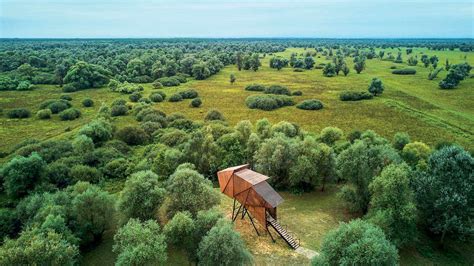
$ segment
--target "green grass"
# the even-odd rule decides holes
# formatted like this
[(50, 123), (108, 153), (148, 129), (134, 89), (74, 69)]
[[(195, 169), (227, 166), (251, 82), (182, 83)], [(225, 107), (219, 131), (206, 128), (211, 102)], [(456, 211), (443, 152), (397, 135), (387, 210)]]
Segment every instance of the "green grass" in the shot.
[[(357, 75), (353, 69), (350, 57), (346, 59), (352, 71), (346, 78), (342, 75), (331, 78), (323, 77), (322, 70), (307, 70), (303, 72), (295, 72), (290, 68), (285, 68), (280, 71), (268, 68), (268, 62), (271, 56), (267, 55), (262, 61), (262, 67), (257, 71), (237, 71), (236, 66), (228, 66), (219, 73), (203, 81), (190, 81), (178, 87), (162, 89), (169, 95), (186, 88), (193, 88), (198, 91), (203, 101), (202, 108), (189, 108), (190, 99), (176, 103), (165, 102), (156, 104), (156, 107), (168, 113), (181, 112), (193, 119), (202, 119), (207, 111), (212, 108), (218, 108), (232, 125), (243, 119), (254, 121), (265, 117), (274, 122), (285, 120), (299, 124), (303, 129), (316, 132), (327, 126), (336, 126), (348, 132), (354, 129), (364, 130), (371, 129), (390, 139), (398, 131), (408, 132), (414, 140), (422, 141), (432, 145), (442, 140), (453, 141), (472, 149), (474, 140), (474, 78), (467, 79), (455, 90), (439, 90), (437, 84), (446, 75), (446, 71), (441, 72), (437, 79), (429, 81), (427, 77), (429, 70), (420, 65), (415, 67), (418, 74), (403, 76), (391, 74), (390, 66), (406, 67), (406, 64), (397, 64), (377, 59), (367, 60), (366, 70)], [(4, 115), (0, 117), (0, 152), (9, 152), (16, 143), (27, 138), (45, 139), (63, 135), (67, 128), (74, 130), (94, 117), (102, 101), (109, 104), (118, 96), (127, 100), (127, 96), (111, 92), (106, 89), (91, 89), (69, 94), (73, 97), (73, 105), (80, 108), (83, 114), (80, 119), (72, 121), (60, 121), (56, 115), (50, 120), (39, 120), (34, 117), (21, 120), (8, 118)], [(251, 110), (246, 107), (245, 99), (256, 92), (245, 91), (244, 87), (250, 83), (279, 84), (289, 87), (292, 91), (301, 89), (303, 96), (294, 96), (296, 102), (313, 98), (321, 100), (325, 107), (318, 111), (307, 111), (298, 109), (294, 106), (281, 108), (273, 111)], [(0, 108), (5, 111), (15, 107), (26, 107), (35, 113), (43, 100), (58, 98), (62, 93), (57, 86), (40, 86), (36, 90), (23, 92), (11, 91), (3, 92), (0, 101)], [(339, 100), (339, 93), (345, 90), (365, 91), (372, 77), (382, 78), (386, 89), (383, 95), (372, 100), (356, 102), (343, 102)], [(463, 62), (465, 55), (469, 64), (474, 65), (474, 53), (465, 53), (457, 51), (431, 51), (415, 47), (413, 54), (420, 55), (421, 52), (431, 55), (436, 54), (440, 59), (439, 65), (443, 67), (446, 57), (453, 63)], [(94, 108), (82, 108), (81, 101), (89, 96), (96, 102)], [(303, 53), (303, 49), (292, 48), (278, 54), (288, 58), (292, 52)], [(119, 127), (133, 122), (131, 116), (117, 119)], [(237, 81), (232, 86), (228, 80), (231, 73), (236, 75)], [(144, 84), (146, 97), (152, 91), (151, 84)], [(316, 64), (328, 62), (325, 58), (316, 57)], [(409, 58), (403, 55), (405, 61)]]

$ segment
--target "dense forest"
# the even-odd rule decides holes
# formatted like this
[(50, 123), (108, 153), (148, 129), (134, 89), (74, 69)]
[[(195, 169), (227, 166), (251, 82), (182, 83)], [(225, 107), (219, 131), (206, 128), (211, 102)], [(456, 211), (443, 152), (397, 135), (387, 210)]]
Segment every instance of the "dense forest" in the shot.
[[(177, 264), (176, 257), (185, 257), (188, 263), (202, 265), (234, 265), (261, 264), (249, 243), (256, 240), (236, 230), (228, 217), (228, 207), (217, 189), (217, 171), (246, 163), (254, 170), (271, 177), (270, 183), (275, 189), (296, 197), (308, 195), (330, 195), (350, 218), (337, 220), (332, 229), (320, 236), (319, 255), (303, 263), (317, 265), (396, 265), (407, 262), (403, 257), (422, 242), (433, 243), (430, 258), (437, 265), (437, 257), (458, 245), (472, 251), (474, 194), (474, 164), (471, 128), (444, 124), (441, 130), (448, 130), (469, 145), (458, 144), (454, 139), (424, 141), (405, 132), (378, 133), (379, 128), (343, 128), (309, 117), (308, 123), (321, 125), (321, 130), (308, 130), (293, 121), (293, 115), (318, 113), (333, 108), (332, 100), (348, 109), (373, 105), (393, 91), (390, 78), (400, 80), (428, 72), (421, 80), (440, 93), (462, 90), (473, 84), (470, 63), (474, 50), (473, 39), (133, 39), (23, 40), (9, 39), (0, 41), (0, 95), (9, 95), (0, 102), (1, 133), (13, 137), (8, 146), (1, 146), (0, 185), (0, 265), (64, 265), (87, 264), (85, 256), (104, 242), (111, 231), (116, 265)], [(359, 77), (383, 64), (386, 74), (372, 75), (359, 82), (365, 87), (346, 87), (331, 94), (331, 101), (318, 98), (309, 89), (274, 81), (287, 75), (315, 75), (331, 82), (337, 79)], [(219, 94), (223, 89), (210, 82), (222, 82), (229, 89), (245, 95), (239, 106), (224, 110), (214, 108), (213, 102), (225, 102), (226, 94)], [(464, 252), (455, 263), (473, 264), (472, 256)], [(294, 112), (277, 121), (271, 116), (290, 108)], [(32, 133), (17, 130), (24, 121), (33, 125)], [(457, 53), (454, 61), (439, 59), (446, 53)], [(48, 135), (46, 128), (59, 125), (58, 133)], [(320, 223), (312, 214), (306, 218), (311, 223)], [(301, 83), (308, 82), (303, 76), (296, 76)], [(377, 112), (368, 110), (367, 116), (377, 116)], [(244, 118), (233, 118), (239, 112)]]

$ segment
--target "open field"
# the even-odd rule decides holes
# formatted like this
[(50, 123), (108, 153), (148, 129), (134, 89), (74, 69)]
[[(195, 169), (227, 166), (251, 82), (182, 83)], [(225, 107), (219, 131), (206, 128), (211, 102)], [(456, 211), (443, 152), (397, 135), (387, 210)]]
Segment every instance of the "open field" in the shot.
[[(316, 132), (327, 126), (336, 126), (346, 131), (371, 129), (388, 138), (401, 131), (409, 133), (413, 140), (419, 140), (432, 145), (442, 140), (456, 142), (472, 150), (474, 140), (474, 79), (469, 78), (462, 82), (458, 88), (451, 90), (438, 90), (438, 83), (446, 74), (445, 70), (434, 80), (430, 81), (426, 78), (430, 70), (418, 64), (416, 75), (392, 75), (390, 67), (394, 65), (401, 69), (407, 65), (377, 59), (367, 60), (367, 68), (360, 74), (356, 74), (349, 59), (351, 71), (347, 78), (342, 75), (331, 78), (324, 77), (321, 70), (307, 70), (303, 72), (293, 72), (293, 68), (284, 68), (280, 71), (268, 67), (269, 55), (262, 60), (262, 67), (257, 71), (237, 71), (235, 66), (225, 67), (220, 73), (202, 81), (190, 81), (177, 87), (162, 89), (169, 95), (185, 88), (195, 88), (204, 102), (200, 109), (189, 108), (189, 100), (177, 103), (165, 102), (154, 105), (167, 113), (180, 112), (192, 119), (202, 119), (209, 109), (216, 108), (222, 112), (231, 124), (246, 119), (253, 121), (265, 117), (274, 122), (285, 120), (298, 124), (305, 130)], [(127, 96), (113, 93), (104, 88), (87, 90), (71, 93), (73, 106), (81, 108), (83, 116), (79, 119), (69, 122), (61, 121), (56, 117), (50, 120), (39, 120), (34, 117), (21, 120), (0, 117), (0, 152), (8, 152), (18, 143), (27, 138), (45, 139), (63, 135), (66, 129), (73, 130), (93, 118), (102, 101), (109, 104), (116, 98), (127, 98)], [(257, 93), (245, 91), (244, 87), (252, 82), (266, 85), (277, 84), (288, 86), (292, 90), (302, 90), (303, 96), (294, 96), (296, 101), (313, 98), (321, 100), (325, 106), (321, 111), (304, 111), (292, 106), (272, 111), (250, 110), (244, 104), (246, 97)], [(0, 108), (4, 110), (15, 107), (27, 107), (35, 114), (41, 101), (57, 98), (62, 94), (60, 88), (52, 85), (44, 85), (31, 92), (5, 91), (0, 99)], [(350, 102), (339, 101), (339, 93), (346, 90), (365, 91), (372, 77), (380, 77), (386, 86), (383, 95), (368, 101)], [(455, 51), (432, 51), (415, 47), (413, 54), (424, 53), (430, 55), (436, 54), (440, 59), (441, 66), (447, 58), (452, 64), (464, 61), (474, 64), (474, 54)], [(96, 105), (92, 108), (82, 108), (81, 100), (88, 97), (94, 99)], [(132, 118), (128, 117), (117, 118), (117, 127), (132, 123)], [(303, 53), (303, 49), (292, 48), (278, 54), (288, 58), (292, 52)], [(236, 74), (237, 80), (232, 86), (228, 80), (231, 73)], [(146, 97), (152, 90), (151, 84), (144, 84)], [(316, 57), (316, 64), (328, 62), (325, 58)]]

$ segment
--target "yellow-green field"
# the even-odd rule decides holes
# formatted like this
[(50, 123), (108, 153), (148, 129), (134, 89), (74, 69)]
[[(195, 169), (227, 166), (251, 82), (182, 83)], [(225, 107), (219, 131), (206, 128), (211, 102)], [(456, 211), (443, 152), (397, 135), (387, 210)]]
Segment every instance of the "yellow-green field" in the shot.
[[(285, 68), (279, 71), (268, 67), (268, 62), (271, 55), (267, 55), (262, 61), (262, 67), (257, 71), (237, 71), (236, 66), (227, 66), (219, 73), (203, 81), (190, 81), (177, 87), (163, 89), (168, 95), (185, 88), (195, 88), (204, 102), (200, 109), (189, 108), (189, 100), (177, 103), (165, 102), (154, 105), (167, 113), (180, 112), (192, 119), (202, 119), (209, 109), (216, 108), (222, 112), (231, 124), (247, 118), (252, 121), (265, 117), (274, 122), (285, 120), (299, 124), (303, 129), (316, 132), (327, 126), (336, 126), (346, 131), (372, 129), (389, 139), (398, 131), (408, 132), (413, 140), (419, 140), (432, 145), (440, 141), (454, 141), (470, 149), (474, 148), (474, 78), (465, 79), (458, 88), (451, 90), (439, 90), (438, 82), (446, 75), (446, 71), (441, 72), (438, 78), (431, 81), (426, 78), (430, 70), (423, 67), (419, 61), (416, 75), (392, 75), (390, 67), (395, 65), (399, 68), (407, 67), (406, 63), (400, 64), (378, 59), (367, 60), (366, 70), (356, 75), (349, 57), (346, 61), (350, 65), (351, 71), (347, 77), (341, 75), (331, 78), (324, 77), (321, 70), (307, 70), (303, 72), (294, 72), (292, 68)], [(83, 116), (76, 121), (60, 121), (57, 116), (50, 120), (39, 120), (33, 117), (21, 120), (9, 119), (4, 115), (0, 117), (0, 151), (7, 152), (19, 142), (28, 138), (45, 139), (63, 135), (66, 129), (74, 130), (92, 118), (102, 102), (109, 103), (120, 96), (126, 100), (127, 96), (110, 92), (107, 88), (80, 91), (70, 94), (73, 98), (73, 105), (81, 109)], [(306, 111), (298, 109), (294, 106), (271, 111), (251, 110), (244, 105), (246, 97), (256, 93), (245, 91), (244, 87), (250, 83), (273, 84), (285, 85), (292, 90), (302, 90), (303, 96), (294, 96), (296, 102), (312, 98), (321, 100), (325, 105), (323, 109), (318, 111)], [(60, 87), (43, 85), (32, 91), (21, 92), (11, 91), (1, 93), (0, 106), (4, 114), (9, 108), (22, 107), (29, 108), (34, 114), (42, 101), (58, 97), (62, 94)], [(344, 102), (339, 100), (340, 92), (346, 90), (365, 90), (373, 77), (381, 78), (385, 86), (384, 94), (370, 101)], [(458, 51), (432, 51), (415, 47), (412, 55), (428, 54), (440, 57), (439, 66), (443, 66), (446, 59), (452, 64), (466, 61), (474, 65), (474, 53), (466, 53)], [(83, 108), (80, 103), (86, 97), (92, 98), (96, 103), (94, 108)], [(116, 118), (118, 127), (134, 122), (132, 117)], [(288, 58), (293, 52), (301, 54), (305, 50), (293, 48), (278, 54)], [(236, 74), (237, 80), (232, 86), (228, 80), (231, 73)], [(144, 84), (146, 97), (152, 90), (151, 84)], [(316, 64), (329, 62), (322, 56), (316, 58)], [(403, 54), (404, 62), (409, 58)], [(396, 54), (398, 50), (394, 49), (392, 54)], [(391, 50), (385, 48), (385, 54)]]

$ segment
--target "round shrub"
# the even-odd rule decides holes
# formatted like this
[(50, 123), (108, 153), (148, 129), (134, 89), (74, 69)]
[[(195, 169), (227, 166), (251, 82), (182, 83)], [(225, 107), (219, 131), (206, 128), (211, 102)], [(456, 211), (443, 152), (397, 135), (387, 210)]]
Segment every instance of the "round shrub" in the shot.
[(205, 117), (205, 121), (212, 121), (216, 120), (225, 121), (225, 117), (216, 109), (212, 109), (210, 110), (209, 110)]
[(392, 74), (401, 75), (412, 75), (416, 74), (416, 70), (414, 69), (408, 68), (404, 68), (406, 69), (396, 69), (392, 71)]
[[(150, 108), (146, 108), (141, 110), (136, 114), (136, 120), (140, 122), (151, 121), (153, 120), (148, 119), (148, 117), (153, 116), (160, 117), (164, 119), (165, 121), (166, 115), (164, 112)], [(156, 120), (155, 122), (157, 122)]]
[(127, 114), (128, 110), (127, 106), (123, 105), (113, 105), (111, 108), (111, 116), (123, 116)]
[(273, 110), (281, 107), (294, 105), (294, 102), (292, 98), (288, 96), (282, 95), (254, 95), (247, 97), (247, 98), (245, 102), (248, 108), (253, 109), (259, 109), (267, 111)]
[(299, 103), (296, 107), (300, 109), (307, 110), (319, 110), (323, 108), (323, 105), (321, 101), (314, 99), (308, 99), (310, 100), (305, 100)]
[(163, 86), (168, 87), (175, 86), (179, 86), (181, 82), (176, 78), (174, 77), (164, 77), (157, 80), (157, 81), (161, 83)]
[(79, 110), (75, 108), (69, 108), (59, 113), (59, 116), (61, 120), (74, 120), (80, 117), (81, 113), (80, 110)]
[(151, 95), (150, 93), (149, 99), (153, 102), (162, 102), (164, 100), (161, 94), (159, 93), (152, 93)]
[(198, 92), (193, 89), (190, 89), (180, 92), (179, 93), (183, 99), (192, 99), (198, 97)]
[(368, 99), (372, 99), (373, 98), (373, 94), (366, 92), (357, 92), (349, 91), (345, 91), (340, 94), (340, 100), (343, 101), (356, 101)]
[(284, 86), (278, 85), (273, 85), (265, 89), (265, 93), (268, 94), (289, 95), (291, 95), (291, 94), (288, 88)]
[(264, 86), (260, 84), (251, 84), (247, 86), (246, 85), (245, 90), (250, 91), (263, 91), (265, 90), (265, 86)]
[(176, 75), (171, 77), (171, 78), (175, 78), (176, 79), (181, 83), (186, 83), (187, 81), (187, 75), (182, 74), (178, 74)]
[(153, 88), (155, 89), (159, 89), (163, 88), (163, 84), (157, 80), (155, 80), (152, 84)]
[(141, 103), (150, 104), (151, 102), (151, 100), (149, 98), (145, 97), (141, 98), (137, 101)]
[(71, 83), (67, 83), (69, 84), (65, 84), (62, 88), (63, 92), (67, 93), (74, 92), (77, 90), (75, 86)]
[(107, 177), (112, 178), (125, 178), (127, 175), (127, 170), (129, 166), (129, 162), (126, 159), (122, 158), (118, 158), (107, 163), (104, 168), (104, 172)]
[(47, 119), (51, 118), (52, 113), (50, 109), (41, 109), (43, 110), (39, 110), (36, 115), (38, 119)]
[(117, 99), (116, 99), (112, 102), (112, 106), (119, 105), (126, 105), (127, 101), (123, 99), (119, 98)]
[(299, 91), (296, 91), (292, 92), (292, 96), (301, 96), (304, 94), (302, 92), (298, 90)]
[(170, 102), (178, 102), (183, 100), (183, 98), (181, 94), (180, 93), (176, 93), (172, 95), (171, 96), (169, 99)]
[(29, 110), (25, 108), (14, 108), (16, 109), (12, 109), (7, 112), (7, 117), (10, 118), (20, 118), (18, 119), (26, 118), (30, 117), (31, 114)]
[(82, 101), (82, 105), (85, 107), (92, 107), (94, 104), (93, 100), (89, 98), (87, 98)]
[(40, 105), (40, 109), (50, 109), (54, 115), (55, 114), (56, 114), (71, 107), (72, 105), (69, 101), (63, 100), (49, 100), (42, 102)]
[(139, 145), (144, 144), (147, 140), (148, 136), (144, 130), (138, 127), (132, 126), (128, 126), (121, 129), (117, 132), (117, 138), (123, 141), (129, 145)]
[(16, 89), (16, 90), (21, 91), (31, 90), (33, 89), (33, 85), (29, 82), (31, 81), (20, 81)]
[(138, 102), (138, 99), (139, 101), (142, 97), (141, 93), (137, 92), (132, 93), (129, 97), (130, 101), (133, 102)]
[(61, 95), (60, 98), (61, 100), (72, 101), (72, 97), (69, 95)]
[(162, 128), (163, 128), (163, 124), (159, 122), (147, 121), (148, 122), (140, 123), (140, 127), (149, 135), (151, 136), (158, 130)]
[(84, 181), (92, 183), (98, 183), (100, 180), (102, 176), (101, 172), (96, 168), (84, 165), (76, 165), (71, 169), (70, 173), (70, 177), (74, 180), (79, 181)]
[(200, 107), (202, 104), (202, 100), (198, 97), (196, 98), (195, 98), (191, 101), (190, 106), (196, 108)]

